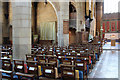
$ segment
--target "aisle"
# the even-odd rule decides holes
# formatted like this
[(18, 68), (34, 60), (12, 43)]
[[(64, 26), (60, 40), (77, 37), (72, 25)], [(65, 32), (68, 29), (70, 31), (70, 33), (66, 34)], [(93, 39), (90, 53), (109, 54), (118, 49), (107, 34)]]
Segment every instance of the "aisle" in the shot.
[(88, 78), (118, 78), (118, 51), (116, 50), (104, 50), (102, 55), (101, 55), (100, 59), (96, 64), (94, 68), (91, 73), (90, 73)]

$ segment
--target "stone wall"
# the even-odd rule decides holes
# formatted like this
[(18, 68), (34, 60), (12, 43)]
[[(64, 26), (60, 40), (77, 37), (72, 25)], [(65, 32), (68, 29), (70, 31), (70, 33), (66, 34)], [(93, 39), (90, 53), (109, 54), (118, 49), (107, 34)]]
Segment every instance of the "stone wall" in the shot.
[(70, 30), (69, 31), (69, 44), (76, 43), (76, 30), (72, 29)]
[[(49, 0), (47, 4), (46, 5), (42, 2), (39, 2), (38, 4), (37, 13), (38, 11), (37, 19), (37, 30), (39, 30), (38, 27), (39, 29), (39, 24), (43, 22), (45, 22), (56, 21), (57, 23), (57, 35), (56, 35), (58, 39), (57, 38), (58, 42), (58, 45), (61, 46), (68, 46), (69, 44), (69, 32), (65, 34), (63, 31), (64, 29), (64, 21), (68, 21), (69, 23), (69, 2), (51, 2), (51, 0)], [(20, 2), (19, 2), (15, 5), (18, 7), (14, 7), (13, 8), (14, 4), (12, 4), (12, 9), (10, 13), (13, 13), (14, 17), (10, 19), (10, 24), (13, 23), (12, 25), (14, 26), (13, 31), (13, 38), (14, 44), (26, 44), (22, 42), (21, 41), (25, 39), (25, 41), (28, 40), (27, 44), (31, 44), (31, 39), (29, 39), (31, 35), (31, 34), (30, 30), (31, 31), (30, 27), (32, 26), (33, 31), (35, 32), (35, 28), (33, 27), (36, 27), (35, 24), (34, 19), (35, 21), (35, 12), (34, 14), (35, 9), (29, 8), (23, 5), (19, 5)], [(76, 16), (77, 20), (76, 21), (76, 33), (81, 31), (83, 28), (85, 31), (85, 2), (72, 2), (72, 3), (76, 8), (76, 12), (77, 10)], [(95, 17), (93, 21), (91, 24), (92, 27), (91, 28), (90, 34), (94, 35), (95, 37), (96, 24), (95, 26), (96, 22)], [(24, 31), (25, 29), (26, 31), (27, 32), (23, 31), (23, 32), (28, 33), (24, 35), (22, 34), (21, 36), (16, 34), (19, 34), (19, 31), (17, 33), (18, 28), (19, 28), (21, 28), (18, 30), (22, 30), (23, 28), (20, 27), (24, 27)], [(100, 26), (100, 21), (99, 14), (97, 15), (98, 19), (97, 21), (99, 26), (98, 29)], [(91, 5), (89, 5), (89, 9), (93, 9), (95, 7), (90, 4), (92, 3), (88, 3)], [(96, 7), (100, 7), (98, 9), (98, 13), (99, 13), (101, 9), (101, 5), (100, 4)], [(32, 14), (29, 12), (30, 13), (29, 15), (27, 11), (30, 11), (32, 10)], [(66, 31), (70, 30), (69, 29), (69, 28), (67, 29), (66, 27)], [(26, 28), (25, 26), (30, 26)], [(32, 20), (31, 21), (31, 17), (32, 15)], [(17, 16), (17, 17), (14, 16), (18, 15)], [(31, 6), (31, 1), (30, 4)], [(92, 6), (93, 8), (90, 7)], [(14, 21), (17, 20), (19, 21)], [(16, 26), (18, 27), (17, 29)], [(29, 6), (28, 4), (27, 6)], [(11, 14), (10, 16), (12, 16)], [(4, 22), (6, 22), (5, 20)], [(23, 24), (24, 22), (24, 26)], [(93, 12), (94, 14), (94, 11)], [(16, 41), (18, 42), (15, 42)]]
[(2, 43), (2, 30), (3, 18), (3, 6), (2, 8), (3, 4), (0, 0), (0, 46)]
[[(51, 3), (48, 2), (46, 5), (44, 2), (39, 2), (37, 5), (37, 31), (39, 35), (40, 25), (41, 23), (46, 22), (55, 22), (57, 24), (57, 14), (56, 14), (55, 10), (51, 4)], [(56, 25), (55, 24), (56, 34), (57, 32), (57, 25)], [(57, 38), (56, 39), (55, 41), (57, 41)], [(57, 37), (57, 35), (55, 36)]]
[(57, 17), (54, 9), (50, 3), (48, 2), (45, 6), (44, 2), (39, 2), (38, 4), (37, 11), (37, 15), (38, 13), (37, 18), (37, 25), (39, 28), (39, 24), (43, 22), (46, 22), (57, 21)]
[(93, 20), (92, 21), (90, 24), (90, 34), (95, 37), (96, 35), (96, 3), (94, 2), (92, 7), (93, 11), (92, 12), (92, 16), (91, 16)]
[[(68, 46), (69, 44), (69, 32), (65, 34), (63, 32), (64, 27), (63, 29), (64, 26), (63, 23), (65, 21), (69, 22), (69, 2), (63, 2), (65, 3), (61, 2), (60, 5), (60, 26), (61, 38), (64, 40), (61, 41), (62, 43), (61, 47), (62, 46)], [(69, 28), (68, 29), (69, 31)]]
[(84, 29), (85, 31), (85, 2), (78, 2), (76, 3), (77, 9), (76, 7), (77, 11), (77, 32), (81, 32), (81, 29)]
[(103, 32), (118, 32), (119, 31), (120, 32), (119, 26), (120, 22), (119, 18), (120, 20), (119, 14), (120, 16), (120, 13), (110, 13), (108, 14), (104, 14), (103, 17), (102, 22), (103, 28)]
[(9, 16), (8, 18), (9, 14), (8, 9), (9, 11), (8, 6), (9, 6), (8, 2), (4, 2), (3, 5), (3, 9), (4, 7), (3, 12), (3, 16), (1, 17), (3, 17), (2, 30), (3, 43), (7, 43), (8, 41), (7, 40), (9, 39), (7, 39), (9, 36)]
[(35, 16), (35, 10), (34, 3), (32, 3), (32, 9), (31, 18), (31, 22), (32, 30), (33, 34), (38, 33), (36, 31), (36, 27), (38, 27), (34, 24), (37, 24), (35, 22), (35, 18), (36, 14)]

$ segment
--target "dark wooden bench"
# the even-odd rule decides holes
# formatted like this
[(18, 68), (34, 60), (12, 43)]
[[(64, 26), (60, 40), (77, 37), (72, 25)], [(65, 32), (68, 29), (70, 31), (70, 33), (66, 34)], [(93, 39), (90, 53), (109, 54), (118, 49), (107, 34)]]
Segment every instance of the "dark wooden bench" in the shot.
[(14, 62), (14, 66), (13, 79), (18, 79), (18, 75), (17, 77), (16, 73), (25, 73), (25, 71), (24, 60), (14, 59), (13, 62)]
[(1, 58), (2, 62), (2, 69), (0, 69), (0, 71), (2, 74), (2, 78), (5, 79), (9, 79), (9, 80), (13, 79), (12, 69), (12, 65), (11, 60), (10, 58), (4, 59), (6, 58)]
[[(78, 78), (82, 79), (87, 78), (87, 63), (84, 61), (79, 61), (75, 60), (75, 65), (76, 67), (75, 68), (76, 72), (75, 70), (76, 74), (76, 78), (78, 79)], [(79, 74), (79, 75), (78, 76), (78, 74)]]
[(48, 63), (42, 63), (45, 65), (41, 67), (43, 67), (43, 76), (50, 78), (58, 78), (58, 71), (56, 66), (56, 62), (52, 62)]
[(13, 60), (14, 62), (14, 71), (16, 72), (25, 73), (24, 70), (24, 60), (15, 59)]
[[(36, 61), (26, 61), (28, 69), (27, 67), (27, 73), (23, 73), (17, 72), (16, 75), (18, 76), (19, 80), (24, 79), (32, 79), (30, 80), (38, 79), (38, 62)], [(22, 78), (21, 79), (21, 77), (22, 77)]]
[(36, 59), (35, 54), (26, 54), (26, 60), (33, 61), (37, 60)]
[(66, 80), (75, 80), (75, 65), (68, 65), (62, 64), (60, 65), (61, 69), (61, 79)]

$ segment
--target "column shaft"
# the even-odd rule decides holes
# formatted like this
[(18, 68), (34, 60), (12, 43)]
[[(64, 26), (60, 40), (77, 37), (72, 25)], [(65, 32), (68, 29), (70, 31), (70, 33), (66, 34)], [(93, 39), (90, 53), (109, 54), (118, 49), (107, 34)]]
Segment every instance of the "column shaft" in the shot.
[(31, 3), (29, 2), (14, 2), (12, 3), (13, 17), (12, 23), (13, 27), (13, 34), (12, 32), (13, 38), (13, 58), (16, 59), (24, 59), (25, 61), (25, 54), (30, 54), (31, 52)]

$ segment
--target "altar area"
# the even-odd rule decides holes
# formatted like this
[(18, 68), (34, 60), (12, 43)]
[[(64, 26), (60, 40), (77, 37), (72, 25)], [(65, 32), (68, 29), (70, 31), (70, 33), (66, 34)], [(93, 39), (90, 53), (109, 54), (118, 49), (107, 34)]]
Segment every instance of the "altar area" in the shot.
[(107, 43), (103, 46), (103, 49), (116, 49), (114, 50), (119, 49), (120, 49), (120, 41), (119, 43), (120, 37), (120, 33), (105, 33), (105, 39), (107, 39)]

